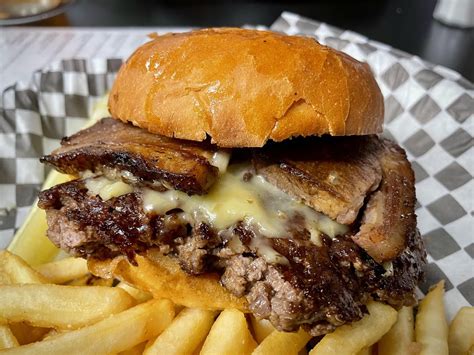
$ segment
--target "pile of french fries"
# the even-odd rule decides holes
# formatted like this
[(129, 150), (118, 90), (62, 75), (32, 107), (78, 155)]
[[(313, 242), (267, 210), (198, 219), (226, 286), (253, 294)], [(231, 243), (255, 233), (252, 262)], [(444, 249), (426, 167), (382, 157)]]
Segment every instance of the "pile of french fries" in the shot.
[(235, 309), (226, 309), (222, 311), (185, 307), (175, 304), (171, 300), (155, 298), (147, 292), (115, 280), (100, 279), (90, 274), (85, 259), (68, 258), (32, 267), (21, 258), (7, 251), (0, 251), (0, 353), (29, 354), (243, 354), (369, 354), (472, 354), (474, 350), (474, 307), (465, 307), (461, 309), (448, 327), (443, 303), (444, 285), (440, 281), (420, 303), (415, 320), (413, 308), (405, 307), (398, 311), (382, 303), (372, 302), (368, 304), (368, 314), (361, 320), (350, 325), (345, 325), (316, 341), (303, 330), (293, 333), (280, 332), (274, 329), (268, 321), (259, 319)]

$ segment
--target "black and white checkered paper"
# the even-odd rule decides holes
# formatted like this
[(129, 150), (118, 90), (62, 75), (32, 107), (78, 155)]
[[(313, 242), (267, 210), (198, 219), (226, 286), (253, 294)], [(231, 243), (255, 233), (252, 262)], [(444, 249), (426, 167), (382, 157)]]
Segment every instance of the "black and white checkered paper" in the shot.
[[(424, 294), (429, 286), (442, 279), (446, 280), (446, 309), (450, 317), (462, 306), (474, 303), (474, 214), (473, 210), (474, 192), (474, 149), (473, 145), (474, 127), (474, 85), (458, 74), (446, 68), (430, 64), (418, 58), (352, 32), (343, 30), (289, 13), (284, 13), (270, 28), (275, 31), (313, 36), (322, 43), (344, 51), (359, 60), (369, 62), (385, 98), (385, 134), (405, 148), (416, 174), (418, 224), (429, 252), (426, 281), (419, 287)], [(60, 138), (78, 131), (90, 115), (95, 102), (109, 90), (122, 59), (64, 60), (34, 74), (30, 83), (18, 83), (3, 91), (0, 110), (0, 248), (8, 246), (16, 229), (21, 225), (34, 201), (47, 172), (37, 158), (58, 146)]]

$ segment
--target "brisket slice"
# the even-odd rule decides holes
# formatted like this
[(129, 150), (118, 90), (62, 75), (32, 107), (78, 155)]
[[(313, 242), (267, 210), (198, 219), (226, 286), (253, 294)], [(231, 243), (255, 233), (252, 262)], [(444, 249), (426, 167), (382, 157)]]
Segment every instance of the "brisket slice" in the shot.
[(276, 144), (267, 144), (264, 148), (253, 151), (253, 162), (257, 172), (280, 189), (341, 224), (350, 224), (355, 221), (367, 195), (378, 187), (382, 177), (382, 171), (379, 160), (380, 153), (388, 143), (374, 136), (325, 137), (297, 139)]
[(271, 183), (320, 212), (343, 224), (358, 222), (356, 218), (362, 215), (362, 223), (359, 232), (353, 236), (354, 241), (379, 263), (392, 260), (405, 250), (407, 234), (416, 228), (416, 217), (414, 213), (415, 198), (414, 175), (405, 153), (400, 147), (391, 141), (373, 136), (355, 136), (351, 137), (323, 137), (316, 139), (305, 139), (276, 144), (254, 152), (253, 160), (257, 173), (261, 174)]
[(309, 233), (297, 233), (288, 239), (270, 239), (274, 249), (288, 259), (288, 264), (269, 264), (249, 247), (250, 242), (255, 236), (241, 224), (234, 226), (230, 232), (242, 241), (242, 248), (237, 251), (230, 248), (228, 241), (206, 224), (190, 225), (183, 219), (179, 210), (171, 211), (164, 215), (147, 214), (143, 210), (140, 192), (134, 192), (104, 201), (99, 196), (89, 196), (83, 180), (75, 180), (41, 192), (38, 205), (46, 210), (49, 228), (48, 235), (57, 246), (77, 256), (107, 258), (126, 254), (133, 263), (134, 253), (140, 253), (151, 248), (159, 248), (161, 252), (178, 258), (183, 269), (192, 274), (214, 271), (221, 273), (221, 282), (234, 295), (247, 297), (251, 310), (258, 316), (269, 319), (279, 330), (292, 331), (302, 325), (314, 335), (320, 335), (331, 331), (339, 325), (360, 319), (366, 310), (364, 305), (370, 296), (396, 306), (414, 304), (414, 290), (421, 277), (425, 256), (420, 237), (415, 229), (408, 231), (406, 247), (398, 257), (392, 260), (393, 272), (389, 273), (352, 240), (351, 235), (340, 236), (333, 239), (323, 236), (321, 247), (310, 243)]
[(205, 142), (193, 142), (163, 137), (111, 118), (104, 118), (92, 126), (62, 140), (60, 148), (41, 158), (41, 162), (51, 165), (60, 172), (76, 175), (86, 171), (98, 172), (112, 178), (118, 176), (130, 183), (161, 189), (163, 185), (191, 194), (201, 194), (206, 193), (217, 177), (218, 168), (210, 164), (209, 160), (218, 148)]
[(384, 148), (379, 157), (383, 175), (381, 183), (377, 191), (368, 197), (366, 206), (363, 212), (361, 224), (359, 232), (353, 236), (353, 240), (373, 258), (380, 263), (393, 259), (404, 250), (409, 233), (416, 229), (415, 200), (415, 180), (414, 173), (403, 149), (389, 141), (385, 140)]

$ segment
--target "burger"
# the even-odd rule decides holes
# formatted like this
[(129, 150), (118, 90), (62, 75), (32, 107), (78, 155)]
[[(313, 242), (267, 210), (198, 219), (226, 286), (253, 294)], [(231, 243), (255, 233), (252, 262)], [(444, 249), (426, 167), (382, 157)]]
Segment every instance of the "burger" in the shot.
[(337, 327), (363, 318), (370, 300), (382, 301), (397, 308), (416, 303), (415, 292), (426, 256), (416, 225), (414, 175), (403, 148), (380, 136), (383, 120), (383, 96), (368, 66), (309, 37), (291, 36), (265, 31), (224, 28), (155, 36), (133, 53), (121, 68), (108, 98), (110, 116), (61, 141), (62, 146), (40, 160), (75, 179), (39, 193), (39, 206), (47, 212), (48, 236), (55, 245), (73, 255), (88, 258), (91, 271), (137, 284), (184, 305), (212, 308), (235, 307), (270, 321), (280, 331), (294, 331), (302, 327), (315, 337), (332, 331)]

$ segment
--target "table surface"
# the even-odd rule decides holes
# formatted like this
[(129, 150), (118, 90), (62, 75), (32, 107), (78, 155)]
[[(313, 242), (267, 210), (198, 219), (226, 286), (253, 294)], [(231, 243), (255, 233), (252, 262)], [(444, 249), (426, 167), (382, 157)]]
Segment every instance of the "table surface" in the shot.
[(289, 11), (342, 28), (358, 32), (370, 38), (390, 45), (394, 47), (419, 56), (433, 63), (442, 65), (455, 70), (471, 81), (474, 81), (474, 29), (463, 29), (447, 26), (433, 19), (432, 15), (437, 0), (368, 0), (354, 1), (350, 0), (298, 1), (233, 1), (227, 0), (215, 1), (197, 1), (183, 0), (175, 1), (77, 0), (75, 4), (69, 7), (65, 14), (33, 25), (50, 26), (189, 26), (197, 27), (255, 25), (259, 24), (268, 26), (284, 11)]

